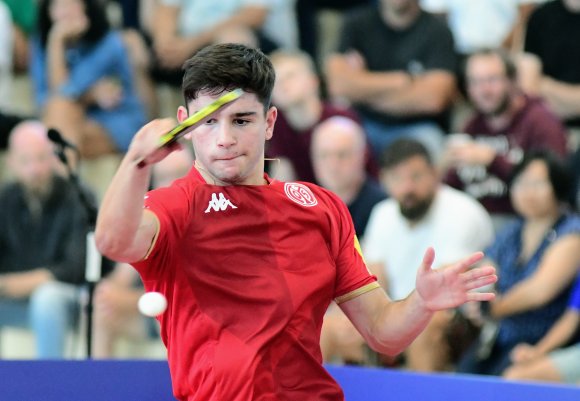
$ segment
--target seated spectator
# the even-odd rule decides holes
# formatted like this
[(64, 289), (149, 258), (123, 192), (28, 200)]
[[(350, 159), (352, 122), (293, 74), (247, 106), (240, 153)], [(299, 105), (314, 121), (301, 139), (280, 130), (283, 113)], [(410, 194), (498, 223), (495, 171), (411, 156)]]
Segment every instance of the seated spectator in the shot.
[[(480, 204), (461, 192), (440, 184), (437, 172), (430, 155), (424, 146), (417, 141), (406, 139), (398, 139), (386, 150), (381, 165), (381, 180), (392, 197), (379, 203), (373, 209), (365, 234), (363, 249), (367, 266), (378, 277), (379, 281), (390, 297), (395, 300), (405, 299), (415, 287), (415, 277), (424, 249), (432, 245), (436, 251), (435, 267), (440, 268), (453, 263), (470, 254), (487, 246), (493, 240), (493, 230), (489, 216)], [(408, 369), (424, 371), (442, 370), (447, 363), (448, 345), (443, 342), (443, 332), (450, 321), (453, 313), (442, 312), (436, 314), (424, 332), (410, 345), (405, 353)], [(322, 334), (323, 357), (330, 359), (336, 354), (347, 353), (351, 359), (355, 352), (351, 349), (361, 350), (362, 337), (345, 336), (351, 329), (338, 327), (335, 320), (344, 321), (341, 317), (326, 316)], [(358, 343), (353, 340), (359, 338)]]
[(369, 177), (365, 169), (367, 150), (365, 133), (358, 123), (346, 117), (338, 116), (333, 116), (318, 125), (314, 130), (312, 138), (312, 149), (311, 154), (316, 180), (323, 187), (335, 193), (347, 206), (354, 223), (356, 236), (361, 240), (365, 231), (371, 211), (375, 204), (386, 198), (386, 194), (373, 178)]
[[(137, 271), (128, 264), (118, 264), (110, 275), (100, 281), (95, 290), (93, 335), (94, 357), (100, 359), (115, 357), (114, 350), (116, 342), (119, 338), (126, 338), (134, 340), (141, 340), (158, 338), (158, 329), (155, 320), (141, 315), (136, 307), (140, 297), (144, 292), (143, 285)], [(173, 180), (183, 176), (188, 172), (194, 162), (190, 150), (186, 148), (181, 151), (172, 153), (160, 162), (153, 166), (152, 175), (152, 182), (154, 189), (170, 185)]]
[(448, 111), (456, 89), (455, 79), (456, 61), (451, 33), (444, 22), (422, 10), (417, 0), (405, 0), (401, 1), (381, 0), (378, 6), (367, 6), (349, 14), (346, 20), (339, 49), (341, 54), (330, 56), (326, 70), (329, 92), (335, 100), (346, 100), (354, 105), (363, 118), (363, 124), (375, 156), (379, 160), (383, 151), (391, 142), (400, 137), (415, 138), (425, 144), (435, 158), (439, 156), (442, 146), (443, 133), (448, 124)]
[(0, 252), (0, 327), (13, 326), (30, 328), (34, 333), (36, 340), (36, 351), (39, 358), (61, 358), (65, 356), (65, 341), (67, 332), (72, 328), (77, 320), (79, 309), (77, 285), (84, 281), (86, 238), (88, 224), (86, 212), (80, 203), (78, 193), (75, 187), (55, 173), (56, 160), (52, 143), (48, 140), (45, 127), (38, 122), (26, 121), (15, 127), (10, 137), (7, 158), (8, 167), (15, 178), (15, 182), (7, 184), (0, 192)]
[[(376, 0), (296, 0), (296, 16), (298, 25), (298, 29), (300, 48), (307, 52), (313, 59), (319, 61), (325, 57), (322, 41), (331, 41), (334, 43), (337, 39), (343, 23), (344, 16), (348, 10), (365, 5), (373, 4)], [(339, 23), (334, 26), (331, 33), (320, 24), (319, 15), (322, 10), (326, 11), (331, 10), (339, 15)]]
[[(580, 48), (577, 40), (580, 36), (580, 0), (555, 0), (546, 3), (535, 10), (530, 17), (527, 27), (524, 48), (525, 52), (535, 55), (541, 64), (532, 69), (536, 72), (536, 79), (529, 79), (526, 90), (537, 93), (546, 100), (550, 108), (561, 118), (565, 121), (567, 126), (580, 129)], [(527, 77), (534, 73), (526, 72)], [(523, 65), (529, 66), (530, 62)]]
[(465, 56), (485, 48), (495, 48), (504, 47), (508, 49), (521, 50), (523, 43), (524, 28), (529, 15), (538, 4), (547, 0), (472, 0), (468, 1), (456, 0), (421, 0), (422, 7), (427, 11), (445, 16), (455, 39), (456, 49), (458, 53)]
[(153, 71), (153, 75), (156, 80), (169, 83), (174, 86), (180, 86), (182, 74), (181, 65), (198, 50), (210, 44), (222, 42), (219, 38), (228, 31), (241, 31), (245, 36), (248, 28), (257, 36), (260, 49), (267, 53), (277, 48), (294, 48), (297, 44), (296, 25), (292, 1), (286, 0), (222, 0), (218, 2), (189, 0), (161, 0), (155, 13), (156, 17), (153, 26), (153, 48), (157, 66)]
[(510, 363), (510, 354), (516, 345), (522, 343), (537, 344), (564, 312), (573, 282), (580, 266), (580, 217), (567, 211), (570, 182), (569, 175), (562, 161), (548, 151), (533, 151), (514, 169), (510, 187), (512, 204), (521, 219), (505, 227), (498, 235), (495, 241), (485, 252), (488, 259), (498, 269), (497, 298), (489, 306), (489, 312), (484, 315), (486, 322), (482, 330), (482, 335), (465, 354), (458, 365), (459, 372), (495, 375), (500, 375)]
[(339, 108), (322, 101), (319, 91), (319, 82), (312, 59), (305, 53), (298, 51), (279, 50), (273, 53), (270, 58), (276, 71), (276, 80), (272, 96), (273, 103), (279, 110), (273, 137), (267, 144), (266, 157), (278, 159), (270, 165), (270, 175), (278, 180), (287, 181), (297, 180), (301, 181), (316, 182), (310, 157), (311, 151), (312, 132), (316, 125), (332, 116), (343, 116), (353, 119), (357, 118), (353, 110), (343, 108)]
[(451, 135), (442, 161), (444, 170), (448, 171), (444, 180), (452, 186), (463, 190), (481, 202), (491, 215), (497, 230), (515, 215), (507, 191), (507, 182), (513, 168), (522, 158), (525, 153), (535, 149), (550, 149), (563, 156), (566, 154), (566, 131), (560, 120), (544, 105), (540, 99), (526, 96), (516, 84), (516, 69), (508, 54), (501, 50), (485, 50), (474, 53), (467, 60), (465, 74), (469, 98), (476, 112), (467, 123), (460, 141), (454, 141)]
[(146, 121), (145, 110), (137, 94), (130, 60), (120, 33), (110, 30), (103, 10), (98, 0), (42, 0), (39, 9), (39, 35), (34, 41), (33, 45), (31, 74), (34, 82), (38, 105), (42, 111), (46, 125), (58, 129), (66, 139), (78, 146), (83, 156), (89, 158), (109, 153), (126, 151), (133, 135)]
[[(12, 71), (12, 51), (4, 51), (0, 53), (0, 151), (6, 150), (9, 134), (15, 126), (23, 120), (23, 117), (13, 114), (10, 110)], [(13, 36), (11, 28), (12, 22), (10, 12), (7, 6), (0, 1), (0, 49), (13, 49)], [(1, 179), (3, 174), (0, 174)]]
[(561, 382), (569, 384), (580, 384), (580, 342), (575, 342), (570, 347), (562, 348), (575, 339), (575, 335), (580, 327), (580, 275), (576, 283), (566, 311), (545, 336), (536, 344), (518, 344), (511, 353), (512, 365), (503, 372), (503, 377), (513, 380), (527, 380)]
[(29, 66), (30, 38), (35, 28), (38, 7), (37, 0), (2, 0), (9, 8), (12, 19), (12, 23), (9, 25), (12, 29), (12, 35), (14, 43), (12, 55), (14, 71), (19, 72), (26, 72)]

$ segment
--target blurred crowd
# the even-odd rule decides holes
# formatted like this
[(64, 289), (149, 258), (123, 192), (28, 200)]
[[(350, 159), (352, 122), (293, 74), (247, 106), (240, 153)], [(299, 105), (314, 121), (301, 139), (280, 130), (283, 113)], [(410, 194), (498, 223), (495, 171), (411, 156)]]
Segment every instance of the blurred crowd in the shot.
[[(211, 43), (236, 42), (260, 48), (270, 56), (277, 74), (272, 101), (279, 111), (273, 138), (266, 146), (268, 174), (276, 180), (314, 182), (336, 193), (349, 208), (368, 266), (392, 300), (403, 299), (411, 292), (424, 249), (434, 245), (436, 268), (449, 265), (480, 249), (498, 270), (495, 301), (437, 313), (427, 328), (403, 354), (395, 357), (373, 353), (336, 305), (329, 306), (321, 334), (322, 359), (327, 363), (368, 365), (428, 372), (452, 371), (500, 376), (510, 379), (580, 383), (580, 40), (580, 0), (109, 0), (0, 0), (0, 150), (4, 162), (0, 195), (0, 341), (5, 328), (20, 327), (31, 331), (35, 338), (35, 355), (39, 358), (70, 358), (67, 345), (70, 334), (82, 332), (87, 300), (85, 285), (86, 236), (92, 225), (87, 199), (97, 208), (104, 188), (83, 182), (83, 166), (104, 158), (123, 155), (139, 128), (155, 117), (172, 117), (181, 101), (181, 65), (196, 51)], [(117, 339), (158, 341), (157, 323), (137, 312), (137, 300), (143, 292), (139, 277), (129, 265), (119, 264), (105, 271), (94, 292), (93, 345), (95, 358), (115, 358)], [(189, 147), (156, 166), (151, 187), (167, 186), (193, 166), (193, 151)], [(33, 103), (25, 113), (14, 107), (16, 79), (28, 82)], [(93, 171), (106, 185), (110, 172)]]

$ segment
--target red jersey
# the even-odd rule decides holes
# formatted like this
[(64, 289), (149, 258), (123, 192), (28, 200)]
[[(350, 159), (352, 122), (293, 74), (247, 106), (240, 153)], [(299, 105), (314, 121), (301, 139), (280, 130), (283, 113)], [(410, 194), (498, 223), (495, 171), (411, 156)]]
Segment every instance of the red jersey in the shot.
[(167, 348), (174, 393), (179, 400), (220, 401), (343, 400), (342, 390), (323, 367), (319, 343), (322, 320), (329, 303), (334, 299), (339, 303), (378, 287), (375, 277), (370, 274), (363, 261), (347, 208), (335, 195), (313, 184), (273, 182), (259, 186), (216, 186), (207, 184), (195, 168), (187, 176), (176, 181), (172, 186), (151, 191), (146, 197), (145, 204), (159, 218), (159, 232), (148, 258), (134, 265), (140, 273), (147, 291), (159, 291), (167, 297), (168, 309), (159, 317), (162, 338)]

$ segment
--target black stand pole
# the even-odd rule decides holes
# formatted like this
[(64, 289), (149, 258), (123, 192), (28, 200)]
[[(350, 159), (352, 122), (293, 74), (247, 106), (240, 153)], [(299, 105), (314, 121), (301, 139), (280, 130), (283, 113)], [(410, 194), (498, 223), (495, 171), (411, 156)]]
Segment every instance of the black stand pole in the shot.
[(101, 279), (102, 256), (99, 254), (94, 241), (94, 231), (96, 224), (97, 214), (98, 210), (95, 204), (89, 197), (87, 193), (81, 186), (79, 178), (76, 172), (71, 166), (65, 152), (67, 145), (75, 151), (76, 160), (78, 165), (80, 158), (80, 153), (77, 148), (69, 145), (65, 142), (56, 142), (56, 154), (67, 170), (69, 181), (77, 192), (80, 202), (84, 208), (87, 216), (89, 229), (87, 235), (86, 250), (85, 282), (88, 292), (88, 297), (86, 307), (87, 318), (86, 323), (86, 333), (87, 355), (88, 359), (92, 358), (92, 340), (93, 318), (93, 297), (96, 284)]

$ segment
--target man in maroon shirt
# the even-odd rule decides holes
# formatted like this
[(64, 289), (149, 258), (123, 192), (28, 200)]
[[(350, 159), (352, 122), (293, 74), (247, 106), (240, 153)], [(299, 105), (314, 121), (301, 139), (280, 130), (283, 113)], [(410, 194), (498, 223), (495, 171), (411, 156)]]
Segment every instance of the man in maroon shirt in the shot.
[(492, 216), (497, 229), (513, 212), (510, 203), (506, 184), (514, 165), (520, 161), (525, 153), (533, 149), (550, 149), (563, 156), (566, 154), (566, 133), (562, 122), (538, 99), (527, 96), (516, 85), (516, 70), (510, 58), (500, 50), (485, 50), (473, 54), (468, 58), (466, 66), (466, 82), (469, 98), (475, 110), (475, 115), (467, 122), (461, 142), (454, 139), (459, 136), (451, 135), (443, 159), (444, 170), (447, 170), (446, 180), (450, 185), (463, 190), (479, 200)]

